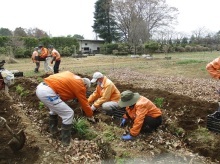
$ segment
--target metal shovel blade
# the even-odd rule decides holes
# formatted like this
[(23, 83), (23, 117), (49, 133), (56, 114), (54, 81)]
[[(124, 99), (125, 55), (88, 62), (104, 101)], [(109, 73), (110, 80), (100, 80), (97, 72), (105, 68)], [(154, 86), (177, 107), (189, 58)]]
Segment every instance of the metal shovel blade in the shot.
[(15, 133), (16, 137), (14, 136), (8, 143), (9, 147), (14, 151), (12, 152), (16, 152), (23, 148), (23, 147), (25, 143), (26, 138), (23, 130), (20, 130), (16, 135)]

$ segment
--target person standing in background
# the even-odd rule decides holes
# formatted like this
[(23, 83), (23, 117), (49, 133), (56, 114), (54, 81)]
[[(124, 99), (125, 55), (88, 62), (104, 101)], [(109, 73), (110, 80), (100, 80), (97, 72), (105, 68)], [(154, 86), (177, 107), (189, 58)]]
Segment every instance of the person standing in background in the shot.
[(52, 72), (53, 74), (53, 70), (51, 66), (49, 66), (49, 65), (51, 58), (49, 55), (49, 53), (48, 49), (43, 46), (44, 45), (39, 45), (38, 47), (39, 57), (39, 61), (44, 61), (44, 71), (47, 73)]
[(39, 72), (40, 62), (38, 59), (38, 47), (35, 47), (31, 57), (32, 61), (32, 62), (36, 64), (36, 66), (34, 70), (35, 73)]
[(55, 75), (56, 72), (57, 73), (59, 73), (59, 67), (61, 60), (61, 56), (59, 52), (55, 49), (54, 49), (53, 45), (50, 45), (48, 48), (50, 53), (52, 56), (51, 64), (53, 64), (54, 60), (55, 62), (53, 69)]

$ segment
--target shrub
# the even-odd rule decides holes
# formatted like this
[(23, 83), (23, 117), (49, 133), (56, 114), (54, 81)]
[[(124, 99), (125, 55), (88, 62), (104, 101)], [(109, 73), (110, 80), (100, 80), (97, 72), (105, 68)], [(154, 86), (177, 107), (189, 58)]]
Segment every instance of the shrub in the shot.
[(30, 50), (25, 50), (24, 53), (24, 57), (27, 58), (31, 57), (32, 53)]
[(160, 46), (158, 42), (150, 41), (151, 42), (147, 42), (145, 45), (145, 49), (146, 49), (150, 52), (154, 52), (159, 49)]
[(0, 47), (0, 54), (6, 54), (7, 50), (6, 52), (6, 48), (2, 47)]
[(24, 56), (24, 51), (26, 50), (22, 49), (24, 48), (19, 47), (15, 48), (13, 52), (14, 52), (14, 57), (17, 58), (23, 58)]
[(177, 52), (185, 52), (185, 48), (180, 46), (177, 46), (176, 49)]
[(185, 49), (187, 52), (191, 52), (193, 50), (192, 46), (187, 45), (186, 47), (185, 45)]

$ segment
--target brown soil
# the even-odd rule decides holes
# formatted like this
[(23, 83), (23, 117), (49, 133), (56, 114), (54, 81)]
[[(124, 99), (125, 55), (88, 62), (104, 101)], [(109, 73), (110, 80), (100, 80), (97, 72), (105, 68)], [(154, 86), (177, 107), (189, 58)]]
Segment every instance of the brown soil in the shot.
[[(16, 79), (15, 84), (10, 89), (10, 93), (13, 97), (13, 101), (5, 100), (4, 96), (0, 97), (1, 108), (0, 115), (6, 119), (8, 124), (16, 134), (20, 129), (24, 130), (26, 137), (26, 143), (22, 150), (14, 154), (7, 144), (13, 138), (4, 127), (1, 127), (0, 148), (0, 163), (76, 163), (80, 162), (99, 163), (103, 161), (111, 163), (116, 161), (116, 157), (124, 160), (121, 162), (130, 161), (134, 161), (142, 163), (148, 159), (148, 162), (157, 163), (166, 163), (170, 162), (189, 163), (197, 162), (202, 163), (218, 163), (220, 160), (220, 150), (219, 146), (220, 140), (219, 134), (211, 133), (215, 138), (215, 142), (209, 144), (205, 144), (192, 137), (193, 132), (201, 127), (206, 128), (206, 121), (207, 115), (213, 113), (218, 106), (217, 103), (200, 100), (195, 100), (191, 97), (180, 95), (163, 90), (151, 88), (141, 88), (135, 87), (131, 84), (122, 83), (118, 81), (114, 81), (120, 91), (129, 90), (137, 92), (153, 101), (157, 98), (164, 98), (162, 109), (163, 113), (163, 125), (154, 133), (145, 135), (141, 135), (134, 141), (124, 142), (118, 139), (112, 140), (108, 142), (104, 142), (101, 137), (97, 137), (94, 141), (79, 140), (72, 136), (74, 148), (63, 148), (58, 139), (51, 138), (48, 132), (48, 111), (44, 108), (39, 110), (39, 101), (35, 94), (35, 89), (38, 83), (35, 77), (29, 78), (21, 77)], [(90, 125), (93, 129), (100, 133), (105, 130), (107, 125), (112, 127), (112, 132), (119, 138), (125, 129), (115, 129), (119, 124), (119, 120), (115, 120), (100, 113), (96, 113), (96, 117), (99, 121)], [(19, 85), (27, 91), (23, 95), (19, 95), (15, 88)], [(89, 147), (90, 150), (85, 149), (81, 150), (79, 145), (93, 145), (93, 147)], [(75, 117), (80, 117), (82, 114), (79, 110), (75, 112)], [(183, 129), (183, 131), (177, 133), (178, 129)], [(71, 101), (69, 105), (75, 105)], [(87, 76), (80, 75), (84, 77), (89, 77)], [(129, 152), (131, 154), (125, 154)]]

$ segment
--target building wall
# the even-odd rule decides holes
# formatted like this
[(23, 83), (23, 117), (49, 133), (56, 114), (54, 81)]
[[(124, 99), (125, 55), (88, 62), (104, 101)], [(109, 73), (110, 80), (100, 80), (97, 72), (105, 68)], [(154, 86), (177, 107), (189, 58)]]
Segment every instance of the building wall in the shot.
[(101, 45), (105, 44), (104, 43), (104, 41), (102, 40), (79, 40), (80, 47), (79, 50), (83, 53), (96, 53), (100, 52), (100, 49)]

